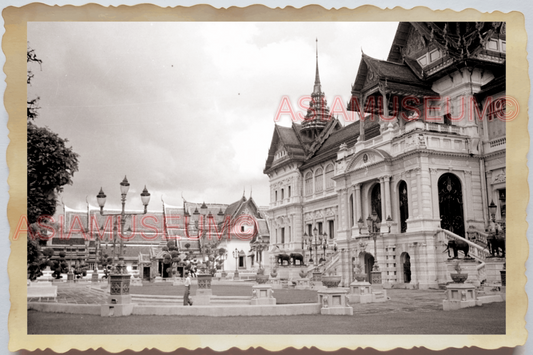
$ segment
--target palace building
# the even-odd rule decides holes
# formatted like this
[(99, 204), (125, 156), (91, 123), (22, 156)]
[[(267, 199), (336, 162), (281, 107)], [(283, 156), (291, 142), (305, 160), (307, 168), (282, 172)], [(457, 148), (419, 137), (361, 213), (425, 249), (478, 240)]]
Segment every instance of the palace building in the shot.
[[(371, 270), (379, 271), (383, 284), (401, 287), (435, 288), (447, 282), (446, 262), (449, 257), (445, 252), (449, 240), (471, 240), (480, 246), (470, 248), (470, 255), (478, 262), (479, 282), (483, 282), (483, 234), (492, 217), (505, 227), (506, 165), (505, 95), (506, 51), (505, 22), (401, 22), (398, 27), (386, 61), (363, 54), (351, 90), (351, 98), (346, 110), (356, 113), (357, 121), (346, 125), (330, 114), (320, 82), (317, 57), (315, 81), (306, 118), (301, 124), (295, 122), (289, 127), (275, 125), (264, 173), (268, 175), (271, 193), (268, 213), (271, 249), (304, 254), (306, 262), (316, 263), (320, 257), (326, 259), (325, 269), (342, 275), (344, 287), (353, 281), (354, 267), (359, 264), (371, 281)], [(489, 205), (496, 212), (489, 216)], [(376, 223), (381, 229), (376, 235)]]

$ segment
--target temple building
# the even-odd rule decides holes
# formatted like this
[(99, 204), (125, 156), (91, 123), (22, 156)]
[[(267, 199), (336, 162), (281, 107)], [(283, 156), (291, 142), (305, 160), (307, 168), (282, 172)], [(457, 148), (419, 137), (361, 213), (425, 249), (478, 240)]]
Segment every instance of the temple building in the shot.
[[(266, 256), (270, 239), (264, 208), (258, 207), (252, 197), (247, 198), (244, 196), (232, 204), (183, 202), (183, 206), (172, 206), (163, 201), (161, 210), (151, 210), (144, 214), (140, 211), (125, 210), (126, 215), (137, 214), (126, 218), (123, 232), (116, 224), (116, 219), (108, 214), (120, 215), (121, 210), (105, 210), (104, 215), (100, 215), (100, 209), (87, 203), (87, 208), (83, 210), (75, 210), (64, 205), (59, 208), (55, 217), (54, 232), (46, 242), (42, 243), (44, 248), (52, 248), (55, 252), (54, 260), (58, 258), (59, 252), (66, 252), (65, 261), (73, 267), (86, 263), (90, 271), (97, 267), (101, 270), (106, 258), (122, 255), (128, 272), (135, 274), (146, 280), (153, 280), (157, 277), (166, 278), (171, 276), (163, 262), (169, 242), (175, 245), (182, 259), (185, 253), (189, 253), (199, 261), (206, 256), (206, 247), (219, 250), (224, 247), (225, 253), (217, 256), (224, 259), (219, 272), (225, 271), (232, 276), (237, 270), (241, 278), (255, 274), (260, 264), (268, 266), (270, 261)], [(177, 271), (182, 275), (183, 265), (179, 265)], [(120, 239), (124, 241), (121, 249)]]
[(379, 271), (381, 282), (392, 287), (436, 288), (447, 282), (445, 249), (449, 240), (467, 240), (482, 244), (470, 248), (470, 254), (478, 263), (479, 281), (483, 281), (483, 244), (479, 237), (493, 218), (505, 228), (506, 164), (505, 95), (506, 43), (505, 22), (401, 22), (398, 27), (387, 60), (373, 58), (363, 53), (356, 77), (351, 87), (351, 97), (346, 110), (355, 113), (356, 121), (346, 125), (330, 114), (321, 85), (317, 63), (311, 103), (303, 124), (293, 122), (291, 127), (275, 126), (264, 171), (270, 183), (270, 206), (268, 213), (271, 235), (271, 251), (302, 253), (310, 264), (326, 258), (325, 268), (341, 274), (345, 286), (353, 281), (354, 267), (359, 264), (372, 282), (372, 270)]

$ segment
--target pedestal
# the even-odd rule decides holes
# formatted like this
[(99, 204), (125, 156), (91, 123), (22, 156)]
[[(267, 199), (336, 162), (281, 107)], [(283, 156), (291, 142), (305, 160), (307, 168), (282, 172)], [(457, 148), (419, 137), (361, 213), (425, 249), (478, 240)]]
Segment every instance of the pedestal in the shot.
[(131, 275), (127, 274), (111, 274), (109, 277), (110, 287), (108, 299), (108, 303), (101, 305), (101, 317), (108, 317), (127, 316), (131, 315), (133, 308), (133, 304), (131, 303), (130, 284)]
[(196, 295), (191, 297), (193, 300), (194, 305), (208, 305), (210, 304), (210, 300), (212, 296), (212, 289), (202, 289), (198, 288), (196, 292)]
[(446, 298), (443, 302), (443, 310), (446, 311), (451, 310), (455, 310), (463, 308), (478, 306), (482, 305), (482, 302), (477, 299), (477, 292), (476, 287), (472, 284), (466, 284), (454, 283), (446, 286)]
[(316, 271), (312, 273), (313, 277), (312, 275), (312, 281), (317, 282), (321, 282), (322, 274), (323, 273), (319, 272)]
[(240, 280), (240, 276), (238, 271), (235, 271), (234, 273), (233, 280)]
[(321, 314), (330, 315), (353, 315), (353, 308), (346, 304), (346, 298), (348, 291), (347, 289), (336, 287), (338, 288), (329, 288), (318, 290), (318, 300), (321, 305)]
[(198, 289), (211, 289), (211, 285), (212, 277), (210, 274), (199, 274), (197, 277)]
[(447, 262), (447, 278), (448, 282), (453, 282), (450, 276), (451, 273), (458, 273), (455, 269), (458, 261), (461, 268), (461, 273), (465, 273), (469, 275), (465, 283), (472, 284), (476, 286), (480, 286), (480, 281), (478, 277), (478, 272), (477, 267), (479, 265), (475, 259), (449, 259)]
[(311, 279), (307, 278), (296, 279), (297, 285), (294, 287), (297, 289), (307, 289), (311, 288), (310, 281), (310, 280)]
[(130, 283), (131, 275), (127, 274), (110, 274), (110, 297), (115, 296), (130, 295)]
[(155, 276), (154, 283), (156, 283), (163, 282), (163, 278), (159, 276), (157, 276), (156, 278)]
[(98, 282), (98, 274), (97, 270), (94, 270), (92, 274), (91, 281), (91, 282), (95, 283), (93, 282)]
[(74, 282), (74, 274), (72, 272), (68, 272), (70, 273), (67, 273), (67, 282), (72, 283), (70, 282)]
[(371, 281), (372, 285), (378, 285), (382, 284), (382, 276), (381, 271), (371, 271)]
[(350, 291), (347, 296), (349, 303), (371, 303), (373, 300), (371, 284), (365, 281), (355, 281), (350, 284)]
[(281, 289), (282, 287), (281, 282), (279, 278), (273, 278), (275, 279), (270, 279), (269, 282), (273, 290), (274, 289)]
[(251, 305), (276, 305), (276, 300), (273, 296), (274, 291), (272, 290), (272, 286), (267, 284), (259, 284), (252, 287), (253, 291), (252, 292), (253, 296), (250, 302)]
[(504, 265), (507, 259), (503, 258), (487, 258), (485, 261), (485, 265), (486, 285), (487, 287), (502, 286), (502, 280), (500, 271), (504, 270)]
[(288, 284), (288, 279), (282, 278), (284, 279), (280, 279), (281, 288), (287, 289), (289, 287)]

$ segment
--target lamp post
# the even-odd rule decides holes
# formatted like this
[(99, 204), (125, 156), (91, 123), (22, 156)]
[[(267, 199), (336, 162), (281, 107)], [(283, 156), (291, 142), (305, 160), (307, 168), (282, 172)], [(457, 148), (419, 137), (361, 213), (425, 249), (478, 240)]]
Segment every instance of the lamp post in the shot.
[[(130, 185), (126, 177), (120, 184), (121, 198), (122, 208), (120, 213), (104, 213), (103, 209), (106, 201), (106, 196), (101, 187), (100, 191), (96, 197), (100, 208), (100, 215), (105, 216), (114, 216), (114, 233), (113, 240), (114, 246), (113, 255), (113, 262), (116, 263), (117, 256), (115, 240), (117, 239), (116, 231), (118, 227), (118, 216), (120, 216), (121, 233), (124, 233), (125, 219), (128, 217), (139, 215), (143, 215), (147, 213), (147, 207), (150, 199), (150, 195), (145, 185), (144, 189), (140, 195), (144, 208), (143, 213), (130, 213), (126, 214), (125, 211), (126, 196)], [(119, 274), (125, 274), (126, 268), (124, 264), (124, 257), (123, 253), (124, 247), (123, 238), (120, 238), (119, 243), (119, 248), (118, 257), (119, 261), (117, 265), (115, 265), (115, 272)]]
[(239, 253), (237, 248), (235, 248), (233, 252), (233, 256), (235, 259), (235, 265), (234, 280), (235, 280), (239, 279), (238, 264), (238, 260)]
[[(373, 210), (372, 215), (367, 218), (367, 224), (369, 235), (373, 238), (374, 244), (374, 263), (372, 273), (372, 284), (381, 284), (381, 273), (379, 270), (377, 259), (377, 244), (376, 240), (379, 235), (381, 235), (381, 223), (380, 219), (375, 210)], [(386, 220), (388, 228), (388, 232), (389, 234), (392, 222), (392, 219), (389, 215)], [(358, 223), (362, 220), (360, 219)]]
[(495, 222), (495, 217), (497, 209), (497, 205), (494, 204), (493, 200), (491, 200), (491, 202), (489, 206), (488, 207), (489, 212), (492, 222)]
[[(306, 256), (305, 254), (307, 250), (308, 237), (309, 237), (305, 231), (302, 237), (302, 250), (304, 254), (304, 261)], [(312, 260), (312, 257), (311, 258)], [(311, 263), (311, 260), (310, 261)]]
[[(313, 229), (313, 236), (308, 236), (309, 248), (312, 253), (313, 248), (315, 251), (315, 257), (313, 261), (313, 262), (316, 267), (317, 263), (317, 256), (318, 258), (317, 251), (317, 250), (322, 244), (323, 235), (319, 235), (316, 225)], [(314, 235), (314, 240), (313, 238)]]

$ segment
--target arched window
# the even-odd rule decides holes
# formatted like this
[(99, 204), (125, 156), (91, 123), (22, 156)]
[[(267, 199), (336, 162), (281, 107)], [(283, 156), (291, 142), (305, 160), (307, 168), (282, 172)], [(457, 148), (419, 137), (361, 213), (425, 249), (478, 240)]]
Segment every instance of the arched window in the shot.
[(326, 190), (329, 190), (334, 188), (335, 184), (334, 180), (332, 179), (334, 174), (333, 164), (329, 164), (326, 168), (325, 176), (326, 186)]
[(405, 181), (400, 181), (399, 185), (398, 185), (400, 217), (401, 233), (405, 233), (407, 230), (407, 225), (406, 221), (409, 217), (408, 204), (408, 200), (407, 185)]
[(305, 175), (305, 192), (307, 196), (312, 195), (313, 191), (312, 178), (312, 174), (313, 173), (309, 172)]
[(457, 176), (451, 173), (445, 173), (440, 177), (438, 182), (439, 204), (439, 208), (441, 220), (441, 228), (448, 230), (462, 237), (466, 236), (465, 235), (463, 207), (463, 203), (461, 182)]
[(315, 192), (318, 193), (323, 191), (323, 169), (319, 168), (316, 173), (315, 184)]
[(375, 210), (380, 220), (383, 221), (382, 215), (381, 204), (381, 199), (380, 184), (374, 184), (376, 185), (372, 188), (371, 197), (371, 209), (370, 213), (372, 214)]

